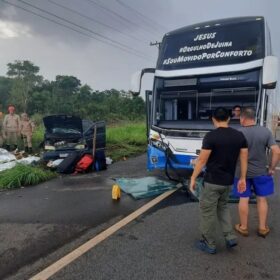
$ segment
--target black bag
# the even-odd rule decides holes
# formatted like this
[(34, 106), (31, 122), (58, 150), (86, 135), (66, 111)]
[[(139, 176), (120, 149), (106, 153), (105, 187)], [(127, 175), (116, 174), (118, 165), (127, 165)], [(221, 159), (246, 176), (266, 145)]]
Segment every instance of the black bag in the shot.
[(57, 167), (57, 172), (62, 173), (69, 174), (74, 172), (75, 168), (75, 167), (77, 163), (80, 159), (82, 157), (82, 153), (80, 151), (78, 152), (74, 152), (69, 154)]

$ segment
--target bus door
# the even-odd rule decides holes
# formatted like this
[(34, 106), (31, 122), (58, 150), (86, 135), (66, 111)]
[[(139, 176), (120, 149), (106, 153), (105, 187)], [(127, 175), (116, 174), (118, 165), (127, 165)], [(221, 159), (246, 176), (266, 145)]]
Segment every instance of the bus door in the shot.
[(146, 130), (147, 140), (149, 137), (149, 133), (151, 125), (151, 117), (152, 95), (152, 91), (148, 90), (146, 90), (145, 93), (146, 109)]

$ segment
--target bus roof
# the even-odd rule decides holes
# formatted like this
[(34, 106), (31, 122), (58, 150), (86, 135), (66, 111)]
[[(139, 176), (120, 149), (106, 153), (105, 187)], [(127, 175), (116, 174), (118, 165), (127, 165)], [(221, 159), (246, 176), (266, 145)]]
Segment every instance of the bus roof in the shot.
[(197, 75), (228, 72), (245, 71), (256, 68), (262, 67), (264, 57), (265, 57), (267, 46), (264, 17), (259, 16), (253, 17), (239, 17), (209, 21), (184, 27), (170, 32), (165, 35), (160, 46), (156, 70), (156, 76), (168, 77), (181, 75)]
[(187, 32), (187, 31), (191, 31), (195, 29), (200, 29), (204, 28), (206, 29), (209, 27), (214, 26), (218, 26), (223, 25), (223, 26), (235, 24), (240, 23), (248, 22), (252, 22), (257, 20), (264, 21), (264, 17), (262, 16), (249, 16), (245, 17), (236, 17), (220, 19), (209, 21), (199, 23), (187, 26), (180, 28), (177, 29), (167, 33), (166, 34), (165, 36), (174, 35)]

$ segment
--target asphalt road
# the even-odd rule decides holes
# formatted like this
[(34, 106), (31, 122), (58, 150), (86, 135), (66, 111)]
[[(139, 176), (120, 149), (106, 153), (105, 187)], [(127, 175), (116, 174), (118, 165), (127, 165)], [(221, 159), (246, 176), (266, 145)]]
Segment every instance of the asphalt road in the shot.
[[(108, 170), (79, 176), (66, 176), (35, 186), (12, 191), (0, 192), (0, 279), (16, 273), (21, 268), (18, 279), (26, 279), (35, 272), (50, 263), (101, 230), (132, 212), (148, 201), (147, 199), (137, 201), (124, 194), (119, 202), (115, 203), (111, 198), (112, 178), (123, 177), (139, 177), (148, 175), (145, 168), (146, 155), (111, 165)], [(31, 265), (39, 259), (36, 265)], [(67, 249), (62, 247), (67, 244)], [(15, 274), (10, 279), (15, 279)]]
[[(224, 248), (223, 236), (219, 235), (217, 256), (208, 256), (195, 249), (194, 242), (199, 237), (198, 224), (198, 203), (190, 203), (184, 191), (179, 191), (125, 227), (53, 276), (52, 279), (215, 279), (279, 279), (280, 271), (279, 261), (280, 253), (280, 244), (279, 239), (280, 225), (279, 214), (280, 210), (279, 199), (279, 174), (277, 174), (276, 183), (277, 193), (270, 200), (272, 210), (270, 216), (271, 234), (265, 239), (258, 238), (255, 233), (257, 225), (256, 206), (251, 204), (251, 237), (239, 239), (240, 246), (230, 252)], [(0, 279), (27, 279), (124, 217), (146, 203), (148, 199), (136, 201), (124, 194), (119, 203), (112, 203), (111, 195), (112, 178), (123, 177), (140, 177), (148, 175), (145, 169), (146, 155), (112, 165), (107, 171), (74, 177), (69, 175), (34, 187), (0, 193)], [(233, 221), (237, 222), (236, 204), (231, 205)]]
[[(163, 202), (147, 214), (128, 225), (52, 277), (53, 280), (96, 279), (131, 279), (169, 279), (188, 279), (192, 280), (207, 279), (226, 280), (237, 279), (280, 279), (280, 244), (279, 240), (280, 224), (279, 214), (280, 208), (279, 174), (276, 175), (276, 194), (270, 200), (271, 211), (269, 217), (269, 223), (272, 231), (266, 239), (261, 238), (256, 235), (257, 223), (256, 205), (251, 205), (250, 222), (250, 234), (249, 238), (239, 237), (239, 246), (231, 250), (226, 249), (222, 235), (217, 228), (218, 243), (217, 248), (219, 252), (215, 255), (208, 255), (196, 249), (194, 243), (199, 238), (198, 223), (198, 203), (178, 203), (178, 193)], [(233, 222), (237, 224), (237, 204), (231, 204)]]

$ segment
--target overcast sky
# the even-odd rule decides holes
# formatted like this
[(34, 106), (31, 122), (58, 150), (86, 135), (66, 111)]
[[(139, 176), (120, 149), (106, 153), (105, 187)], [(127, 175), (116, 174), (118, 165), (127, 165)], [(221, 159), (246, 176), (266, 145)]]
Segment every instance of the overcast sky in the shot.
[[(0, 75), (5, 75), (7, 69), (6, 64), (15, 60), (29, 60), (39, 66), (41, 74), (48, 79), (54, 79), (56, 75), (74, 75), (84, 83), (88, 84), (95, 90), (111, 89), (112, 88), (128, 90), (131, 76), (134, 72), (146, 67), (154, 67), (157, 56), (157, 48), (149, 46), (149, 42), (160, 41), (164, 33), (183, 26), (214, 19), (239, 16), (265, 16), (271, 29), (273, 49), (275, 54), (280, 58), (280, 19), (279, 15), (280, 7), (279, 0), (187, 0), (32, 0), (0, 0)], [(24, 8), (44, 17), (44, 18), (29, 13), (14, 6), (8, 5), (5, 1)], [(58, 24), (65, 25), (75, 30), (68, 29)], [(55, 21), (50, 23), (47, 19)]]

